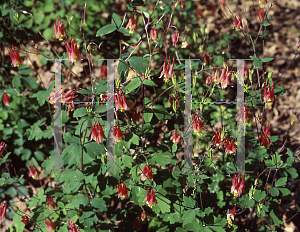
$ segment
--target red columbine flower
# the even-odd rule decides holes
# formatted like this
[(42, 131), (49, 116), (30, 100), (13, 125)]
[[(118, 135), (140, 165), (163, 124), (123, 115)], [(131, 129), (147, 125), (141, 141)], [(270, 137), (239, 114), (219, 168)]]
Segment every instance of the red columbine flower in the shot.
[(180, 142), (181, 138), (177, 131), (177, 130), (176, 128), (174, 133), (170, 138), (170, 140), (174, 142), (173, 143), (179, 144), (178, 143)]
[(169, 61), (167, 65), (166, 61), (167, 57), (166, 57), (163, 65), (163, 69), (160, 76), (159, 77), (160, 79), (163, 75), (164, 77), (164, 81), (167, 82), (169, 81), (172, 76), (173, 78), (173, 71), (175, 59), (175, 56), (173, 59), (171, 67), (170, 68), (170, 64)]
[(247, 77), (248, 76), (248, 72), (246, 67), (244, 65), (244, 70), (241, 69), (239, 73), (241, 77)]
[(144, 210), (141, 214), (141, 220), (144, 221), (146, 219), (147, 215), (147, 214)]
[(216, 132), (213, 131), (214, 145), (215, 146), (223, 147), (221, 146), (223, 146), (222, 135), (222, 131), (220, 127), (219, 130)]
[(114, 126), (113, 132), (114, 138), (117, 143), (121, 141), (123, 137), (124, 140), (125, 138), (125, 137), (122, 132), (118, 124), (117, 123), (115, 128)]
[(3, 204), (1, 201), (0, 206), (0, 220), (1, 220), (6, 217), (7, 203), (4, 199)]
[(144, 200), (143, 201), (143, 202), (147, 201), (148, 205), (152, 208), (152, 206), (155, 204), (153, 203), (157, 204), (157, 201), (155, 197), (155, 194), (152, 188), (151, 193), (150, 195), (149, 192), (149, 188), (147, 191), (147, 194)]
[(107, 96), (106, 94), (102, 94), (100, 95), (101, 101), (106, 102), (108, 97)]
[(50, 211), (52, 211), (51, 206), (55, 211), (56, 209), (56, 205), (53, 201), (53, 200), (52, 196), (48, 196), (50, 197), (47, 197), (47, 204)]
[(225, 142), (225, 150), (226, 154), (232, 155), (236, 153), (236, 147), (234, 141), (233, 142), (232, 137), (230, 137), (231, 141), (229, 141), (226, 135)]
[(223, 0), (220, 0), (220, 6), (222, 10), (225, 8), (226, 4), (225, 2), (227, 1)]
[(118, 111), (120, 109), (121, 112), (123, 112), (128, 109), (128, 103), (124, 93), (123, 93), (122, 89), (116, 89), (116, 94), (118, 94), (114, 96), (116, 107), (116, 111)]
[(66, 92), (65, 92), (66, 90), (61, 89), (58, 91), (53, 95), (48, 98), (50, 98), (49, 101), (51, 104), (57, 104), (59, 102), (63, 103), (67, 103), (68, 104), (68, 108), (72, 110), (74, 109), (74, 104), (73, 100), (79, 95), (75, 95), (74, 90), (75, 89), (69, 90)]
[(263, 8), (259, 8), (258, 13), (258, 20), (263, 20), (264, 18), (264, 9)]
[(100, 77), (104, 78), (107, 77), (107, 65), (103, 65), (105, 64), (101, 65), (100, 70)]
[(67, 222), (68, 220), (68, 226), (69, 232), (80, 232), (77, 226), (73, 221), (72, 219), (68, 219)]
[(148, 177), (150, 180), (154, 180), (153, 179), (152, 169), (149, 163), (147, 167), (147, 164), (146, 164), (143, 169), (138, 172), (138, 174), (142, 174), (141, 179), (141, 181), (143, 181), (147, 180)]
[(11, 101), (10, 97), (3, 91), (2, 98), (3, 101), (6, 106), (9, 106), (11, 102)]
[(202, 135), (202, 129), (206, 130), (206, 129), (203, 125), (201, 121), (199, 116), (195, 114), (192, 116), (193, 122), (193, 129), (196, 134), (197, 132), (197, 135)]
[(177, 46), (179, 42), (179, 31), (176, 30), (172, 36), (172, 41), (174, 46), (177, 47)]
[(4, 152), (7, 145), (5, 142), (1, 142), (0, 145), (0, 155), (2, 158), (2, 155)]
[(106, 137), (103, 130), (102, 126), (98, 120), (98, 125), (94, 119), (95, 122), (93, 127), (92, 122), (91, 125), (91, 134), (90, 141), (93, 140), (94, 140), (99, 144), (101, 143), (103, 139), (106, 139)]
[(269, 82), (267, 79), (267, 81), (269, 85), (269, 90), (267, 93), (266, 87), (266, 83), (264, 83), (264, 102), (267, 103), (271, 103), (275, 100), (274, 91), (274, 81), (272, 87), (272, 89)]
[(138, 122), (139, 121), (140, 113), (139, 108), (135, 107), (133, 108), (132, 109), (131, 114), (132, 112), (131, 117), (134, 123)]
[(204, 61), (206, 64), (210, 64), (209, 63), (210, 59), (209, 61), (210, 56), (208, 50), (204, 55)]
[(234, 27), (237, 31), (238, 30), (241, 28), (243, 29), (242, 18), (240, 14), (237, 14), (234, 19)]
[(185, 8), (185, 1), (180, 1), (180, 4), (183, 11)]
[(69, 62), (73, 63), (77, 61), (77, 59), (83, 60), (83, 59), (79, 51), (74, 37), (73, 40), (71, 36), (70, 41), (70, 46), (68, 40), (66, 37), (67, 41), (67, 44), (66, 41), (64, 41), (65, 45), (68, 55)]
[(138, 19), (139, 19), (139, 15), (138, 13), (136, 19), (134, 19), (135, 9), (133, 12), (132, 11), (127, 25), (126, 28), (127, 29), (129, 28), (130, 29), (129, 33), (133, 33), (135, 29), (136, 30), (137, 29)]
[(12, 60), (12, 63), (10, 63), (14, 65), (14, 67), (19, 67), (21, 63), (22, 64), (23, 64), (23, 60), (21, 58), (19, 54), (14, 46), (13, 44), (11, 49), (8, 45), (8, 51), (10, 56)]
[(264, 126), (263, 129), (263, 131), (261, 131), (261, 135), (262, 141), (261, 145), (265, 145), (263, 146), (267, 149), (270, 147), (268, 146), (273, 144), (272, 143), (269, 137), (271, 136), (270, 130), (271, 132), (271, 128), (269, 125), (268, 127)]
[(119, 182), (117, 191), (118, 193), (118, 198), (123, 197), (129, 198), (128, 197), (128, 191), (130, 191), (126, 186), (123, 181), (121, 181), (123, 185), (119, 184), (121, 183)]
[(60, 17), (57, 18), (59, 18), (59, 22), (57, 26), (56, 19), (54, 19), (54, 27), (56, 39), (63, 40), (63, 37), (67, 35), (66, 34), (62, 23)]
[(34, 178), (32, 179), (36, 179), (38, 175), (38, 173), (34, 165), (31, 163), (30, 165), (29, 172), (28, 176)]
[[(45, 221), (45, 223), (49, 232), (51, 232), (55, 231), (55, 224), (54, 223), (50, 218), (46, 218)], [(48, 221), (46, 220), (48, 219)]]
[(233, 225), (232, 220), (234, 220), (235, 213), (236, 209), (236, 203), (234, 207), (231, 211), (230, 214), (227, 214), (227, 218), (228, 228), (232, 227)]
[(239, 108), (238, 115), (236, 121), (241, 120), (243, 124), (245, 122), (244, 117), (244, 112), (245, 114), (245, 118), (246, 120), (250, 119), (248, 120), (252, 119), (250, 118), (248, 113), (247, 104), (245, 104), (245, 111), (241, 105)]
[(197, 9), (196, 12), (196, 19), (199, 20), (202, 14), (201, 10), (199, 9)]
[(134, 228), (138, 230), (139, 231), (141, 231), (141, 219), (138, 217), (135, 218), (135, 223)]
[[(220, 80), (222, 89), (224, 89), (228, 86), (227, 85), (231, 86), (231, 77), (233, 72), (232, 69), (229, 73), (228, 70), (228, 66), (224, 67), (223, 67), (221, 75), (219, 79)], [(233, 70), (233, 67), (232, 68)]]
[(150, 31), (150, 39), (151, 39), (155, 42), (157, 42), (158, 34), (158, 30), (156, 28), (152, 28)]
[(21, 218), (21, 222), (25, 224), (27, 224), (29, 221), (28, 216), (24, 215), (26, 216), (22, 216)]
[(183, 43), (182, 41), (181, 48), (184, 49), (193, 49), (191, 47), (184, 37), (182, 37)]
[(245, 192), (244, 188), (245, 178), (245, 174), (244, 172), (243, 178), (244, 179), (240, 180), (240, 175), (239, 173), (237, 178), (236, 179), (236, 174), (234, 173), (231, 189), (231, 192), (229, 192), (234, 194), (234, 197), (241, 196), (239, 195), (243, 192), (241, 191)]

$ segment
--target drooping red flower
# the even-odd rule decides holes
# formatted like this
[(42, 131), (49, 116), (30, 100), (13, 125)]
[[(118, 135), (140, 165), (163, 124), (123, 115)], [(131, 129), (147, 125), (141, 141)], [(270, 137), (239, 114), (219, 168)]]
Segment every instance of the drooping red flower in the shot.
[(178, 132), (177, 133), (177, 129), (176, 128), (174, 133), (170, 138), (170, 140), (174, 142), (173, 143), (179, 144), (178, 143), (180, 142), (181, 138)]
[(102, 94), (100, 95), (101, 101), (106, 102), (108, 98), (106, 94)]
[(129, 198), (128, 197), (128, 191), (130, 191), (126, 186), (122, 180), (121, 183), (122, 181), (122, 186), (119, 181), (117, 192), (118, 194), (118, 198), (123, 197)]
[(236, 146), (233, 140), (232, 141), (232, 137), (230, 137), (231, 141), (229, 141), (226, 135), (225, 142), (225, 149), (226, 155), (234, 155), (236, 152)]
[(102, 64), (100, 68), (100, 77), (104, 78), (107, 77), (107, 65), (103, 64)]
[(234, 28), (237, 30), (243, 29), (242, 18), (240, 14), (237, 14), (234, 19)]
[(258, 20), (260, 21), (264, 19), (264, 8), (259, 8), (258, 13)]
[(268, 0), (257, 0), (260, 5), (261, 8), (264, 8), (264, 3), (268, 3)]
[(181, 46), (182, 49), (192, 49), (192, 48), (189, 43), (188, 43), (184, 37), (182, 37), (182, 41), (183, 39)]
[(3, 91), (2, 97), (3, 103), (7, 106), (9, 106), (11, 102), (11, 100), (9, 96)]
[(194, 113), (192, 117), (193, 121), (192, 119), (193, 123), (193, 129), (196, 134), (197, 132), (197, 135), (202, 135), (202, 129), (206, 130), (206, 129), (203, 125), (201, 121), (199, 116), (195, 114)]
[(141, 231), (141, 219), (138, 217), (135, 218), (135, 223), (134, 228), (138, 230), (139, 231)]
[(0, 155), (2, 158), (2, 155), (4, 152), (6, 148), (7, 144), (5, 142), (1, 142), (0, 145)]
[(116, 94), (118, 94), (114, 96), (116, 107), (116, 111), (121, 110), (119, 111), (123, 112), (128, 109), (128, 103), (124, 93), (120, 87), (119, 91), (117, 88), (116, 90)]
[(32, 179), (36, 179), (38, 175), (38, 173), (34, 165), (33, 164), (32, 162), (30, 165), (29, 172), (28, 176), (34, 178)]
[(243, 124), (245, 122), (244, 117), (244, 112), (245, 114), (245, 119), (247, 120), (251, 120), (251, 119), (248, 113), (247, 104), (245, 104), (245, 111), (244, 108), (241, 106), (239, 106), (238, 116), (237, 117), (236, 121), (241, 120)]
[(75, 95), (74, 90), (75, 89), (69, 90), (66, 93), (65, 91), (67, 90), (60, 89), (60, 90), (56, 92), (51, 96), (49, 98), (49, 102), (52, 104), (56, 104), (60, 102), (61, 103), (67, 103), (69, 109), (74, 109), (74, 104), (73, 100), (79, 95)]
[[(54, 223), (50, 218), (46, 218), (45, 221), (45, 223), (49, 232), (51, 232), (55, 231), (55, 224)], [(46, 220), (48, 219), (48, 221)]]
[(263, 128), (263, 131), (261, 131), (261, 135), (262, 141), (261, 145), (265, 145), (263, 146), (267, 149), (270, 147), (268, 146), (273, 144), (270, 139), (269, 137), (271, 136), (271, 126), (266, 127), (265, 125)]
[(235, 172), (234, 174), (231, 188), (231, 192), (229, 193), (233, 193), (234, 197), (241, 196), (239, 195), (243, 192), (241, 191), (245, 192), (244, 188), (245, 178), (245, 172), (241, 181), (240, 178), (240, 174), (238, 174), (237, 178)]
[(146, 219), (147, 215), (147, 214), (144, 210), (141, 214), (141, 220), (144, 221)]
[(164, 81), (167, 82), (169, 81), (172, 76), (173, 78), (173, 71), (175, 59), (175, 56), (173, 59), (171, 67), (170, 68), (170, 64), (168, 61), (168, 65), (166, 62), (167, 56), (164, 61), (163, 68), (163, 69), (160, 76), (159, 77), (159, 78), (164, 77)]
[(185, 1), (181, 0), (183, 1), (180, 1), (180, 4), (183, 11), (185, 8)]
[(177, 29), (172, 36), (172, 41), (174, 46), (177, 47), (177, 46), (179, 42), (179, 32)]
[(13, 44), (11, 49), (8, 45), (8, 50), (11, 60), (12, 58), (12, 63), (10, 63), (14, 65), (14, 67), (19, 67), (22, 63), (23, 65), (23, 61), (20, 56), (18, 52), (14, 46)]
[(157, 203), (157, 202), (154, 191), (153, 190), (152, 188), (151, 193), (149, 193), (149, 188), (147, 191), (147, 194), (144, 200), (142, 201), (145, 202), (146, 200), (150, 208), (152, 208), (155, 202), (156, 205)]
[(267, 80), (267, 81), (269, 85), (268, 92), (266, 89), (266, 83), (264, 83), (264, 102), (267, 103), (271, 103), (275, 100), (274, 91), (274, 81), (272, 87), (272, 89), (269, 82), (269, 80)]
[(154, 180), (153, 179), (152, 169), (149, 163), (148, 165), (146, 164), (143, 169), (138, 172), (138, 174), (142, 174), (141, 179), (141, 181), (144, 181), (148, 179), (149, 178), (150, 180)]
[(29, 221), (28, 216), (25, 215), (21, 217), (21, 222), (25, 224), (27, 224)]
[(47, 204), (50, 211), (52, 211), (51, 206), (55, 211), (56, 209), (56, 205), (53, 201), (53, 200), (52, 196), (48, 196), (50, 197), (47, 197)]
[(1, 220), (6, 217), (7, 203), (4, 199), (3, 204), (1, 201), (0, 206), (0, 220)]
[(241, 69), (239, 73), (241, 77), (247, 77), (248, 76), (248, 72), (246, 67), (244, 65), (244, 70)]
[(56, 39), (63, 40), (63, 37), (67, 35), (66, 34), (62, 23), (60, 17), (57, 18), (59, 18), (59, 22), (57, 25), (56, 20), (55, 18), (54, 21), (54, 25), (55, 35)]
[(152, 39), (156, 44), (158, 36), (158, 31), (155, 27), (151, 29), (150, 32), (150, 39)]
[(220, 0), (220, 6), (222, 10), (225, 8), (226, 4), (226, 2), (225, 4), (226, 0)]
[(140, 117), (140, 111), (138, 107), (133, 107), (131, 112), (131, 114), (132, 112), (131, 117), (134, 123), (138, 122)]
[(201, 17), (202, 13), (200, 9), (197, 9), (196, 12), (196, 18), (198, 21)]
[(65, 45), (68, 55), (69, 62), (73, 63), (77, 61), (77, 59), (83, 60), (83, 59), (79, 51), (76, 43), (75, 38), (70, 37), (70, 46), (68, 40), (66, 37), (67, 42), (66, 44), (66, 41), (64, 41)]
[(129, 28), (130, 29), (129, 33), (133, 33), (135, 29), (136, 31), (137, 27), (137, 26), (139, 18), (139, 14), (137, 14), (136, 20), (134, 17), (135, 13), (135, 9), (133, 12), (132, 11), (127, 25), (126, 28), (127, 29)]
[(69, 232), (80, 232), (77, 226), (73, 221), (72, 219), (68, 219), (67, 222), (68, 222), (68, 226)]
[(222, 131), (220, 127), (218, 130), (219, 131), (214, 132), (213, 130), (214, 145), (215, 146), (223, 147), (221, 146), (223, 146), (222, 135)]
[(204, 54), (204, 62), (207, 64), (209, 64), (210, 60), (209, 61), (210, 55), (208, 51)]
[(115, 128), (114, 126), (113, 132), (114, 138), (117, 143), (121, 141), (123, 137), (124, 140), (125, 138), (125, 137), (122, 132), (118, 124), (117, 123)]
[(106, 139), (106, 137), (103, 130), (102, 126), (98, 120), (98, 124), (97, 125), (96, 120), (93, 127), (92, 122), (91, 125), (91, 134), (90, 141), (93, 140), (94, 140), (99, 144), (101, 143), (103, 139)]
[(227, 213), (227, 218), (228, 228), (232, 227), (233, 225), (232, 221), (234, 220), (236, 208), (236, 203), (234, 207), (228, 215)]
[(220, 80), (222, 89), (225, 89), (228, 85), (231, 86), (231, 77), (233, 72), (232, 69), (229, 73), (228, 70), (228, 66), (224, 67), (223, 67), (221, 75), (219, 79)]

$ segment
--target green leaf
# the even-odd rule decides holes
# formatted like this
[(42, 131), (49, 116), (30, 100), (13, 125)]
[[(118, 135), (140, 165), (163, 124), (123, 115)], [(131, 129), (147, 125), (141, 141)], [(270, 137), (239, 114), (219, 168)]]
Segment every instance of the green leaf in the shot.
[(279, 194), (279, 190), (277, 188), (273, 187), (271, 187), (269, 191), (270, 194), (274, 197), (278, 196)]
[(143, 84), (151, 86), (156, 86), (157, 88), (157, 86), (152, 80), (146, 79), (143, 81)]
[(129, 33), (129, 29), (124, 29), (126, 28), (122, 27), (117, 30), (122, 33), (126, 36), (130, 36), (132, 34)]
[(138, 74), (143, 75), (141, 74), (146, 73), (146, 69), (148, 68), (149, 62), (147, 59), (143, 59), (142, 57), (133, 56), (131, 57), (130, 57), (128, 61), (129, 61), (130, 66), (131, 66), (135, 69)]
[(253, 65), (254, 67), (253, 66), (254, 69), (259, 68), (261, 67), (263, 62), (260, 60), (255, 60)]
[(264, 26), (266, 27), (272, 24), (266, 22), (265, 20), (262, 24), (259, 25)]
[(39, 161), (43, 161), (45, 158), (45, 154), (43, 152), (39, 151), (35, 151), (34, 154), (37, 160)]
[(185, 227), (185, 225), (192, 222), (195, 218), (195, 211), (194, 209), (191, 209), (187, 210), (187, 211), (183, 213), (183, 218), (182, 216), (183, 222), (183, 227)]
[(82, 117), (86, 115), (87, 115), (87, 109), (83, 107), (84, 108), (79, 108), (74, 111), (73, 116), (74, 117)]
[(95, 198), (91, 201), (91, 205), (99, 210), (99, 212), (102, 212), (107, 211), (106, 202), (101, 198)]
[(262, 62), (268, 62), (273, 60), (275, 58), (264, 58), (263, 57)]
[(19, 87), (21, 86), (21, 81), (19, 76), (14, 76), (12, 82), (12, 83), (17, 90), (20, 91)]
[(107, 34), (109, 34), (113, 32), (117, 29), (115, 25), (116, 24), (110, 24), (106, 25), (99, 29), (96, 34), (96, 37), (101, 37)]
[(38, 88), (38, 84), (36, 83), (36, 79), (32, 77), (24, 77), (22, 78), (25, 83), (25, 86), (26, 84), (29, 88), (34, 89)]
[(255, 61), (258, 60), (256, 61), (260, 61), (260, 59), (258, 57), (250, 56), (251, 59)]
[(278, 218), (275, 214), (273, 210), (270, 212), (270, 217), (272, 218), (273, 222), (276, 226), (278, 226), (283, 223), (285, 222), (279, 219)]
[(143, 113), (144, 118), (145, 122), (146, 123), (150, 123), (153, 117), (153, 113), (152, 109), (148, 108), (144, 108)]
[(289, 189), (285, 188), (277, 188), (281, 191), (282, 195), (282, 196), (286, 196), (291, 194), (291, 191)]
[(264, 199), (265, 195), (266, 197), (266, 192), (265, 191), (257, 190), (256, 190), (253, 196), (254, 199), (258, 202), (259, 202)]
[(126, 87), (126, 90), (129, 92), (131, 92), (137, 88), (141, 85), (141, 81), (139, 77), (135, 78), (134, 77)]
[(164, 121), (166, 119), (171, 119), (170, 113), (168, 112), (164, 106), (160, 105), (154, 105), (153, 108), (154, 113), (159, 120)]
[(296, 115), (293, 115), (291, 122), (291, 125), (293, 125), (295, 118)]
[(131, 168), (132, 168), (133, 158), (132, 157), (127, 155), (123, 155), (122, 158), (122, 162), (126, 167)]
[(116, 26), (116, 28), (120, 28), (122, 23), (122, 19), (115, 13), (113, 13), (111, 21), (111, 24)]
[(170, 211), (170, 205), (171, 201), (168, 199), (162, 196), (161, 195), (158, 199), (157, 197), (157, 201), (158, 203), (157, 204), (159, 207), (162, 214), (167, 213), (171, 212)]
[(30, 98), (36, 98), (40, 106), (45, 105), (43, 104), (47, 101), (46, 100), (50, 99), (48, 98), (49, 96), (49, 92), (47, 91), (40, 91), (42, 90), (38, 91), (38, 92), (31, 95), (30, 94)]
[(278, 186), (281, 186), (286, 185), (287, 179), (287, 177), (282, 177), (276, 181), (275, 184), (276, 188)]
[(78, 137), (74, 136), (69, 132), (66, 132), (68, 133), (63, 134), (64, 141), (70, 144), (72, 143), (79, 144), (80, 144), (80, 141)]

